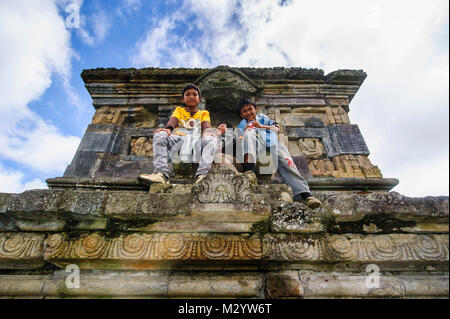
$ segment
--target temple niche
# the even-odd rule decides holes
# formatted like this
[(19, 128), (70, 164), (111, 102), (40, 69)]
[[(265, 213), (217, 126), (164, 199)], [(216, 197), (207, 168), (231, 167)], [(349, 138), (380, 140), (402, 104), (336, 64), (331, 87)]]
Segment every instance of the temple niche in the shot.
[[(95, 113), (64, 176), (46, 179), (49, 189), (29, 190), (19, 194), (0, 193), (0, 298), (311, 298), (449, 298), (448, 196), (412, 198), (390, 191), (400, 182), (394, 178), (386, 178), (369, 159), (370, 151), (356, 122), (351, 124), (348, 115), (353, 98), (366, 78), (364, 71), (340, 70), (325, 75), (320, 69), (288, 68), (236, 68), (221, 66), (211, 69), (161, 68), (84, 70), (81, 75), (92, 98)], [(202, 90), (201, 108), (209, 109), (213, 126), (224, 120), (236, 125), (240, 120), (236, 107), (241, 98), (253, 98), (261, 111), (278, 122), (280, 127), (279, 139), (288, 147), (298, 168), (308, 180), (312, 194), (323, 202), (322, 208), (312, 209), (294, 200), (291, 188), (281, 182), (276, 174), (258, 175), (258, 185), (252, 185), (244, 174), (237, 174), (223, 166), (214, 166), (200, 183), (193, 184), (193, 166), (174, 164), (170, 184), (143, 185), (137, 179), (138, 174), (153, 172), (153, 136), (155, 129), (165, 125), (175, 107), (181, 104), (180, 92), (186, 83), (196, 83)], [(79, 268), (80, 288), (67, 285), (68, 272), (74, 265)], [(367, 281), (377, 275), (377, 285)]]

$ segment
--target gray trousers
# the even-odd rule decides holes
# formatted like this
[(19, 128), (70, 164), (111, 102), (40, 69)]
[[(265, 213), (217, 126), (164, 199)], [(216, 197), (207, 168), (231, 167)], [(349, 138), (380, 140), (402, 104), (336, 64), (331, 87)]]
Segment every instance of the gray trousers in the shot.
[[(185, 136), (175, 135), (174, 134), (168, 135), (166, 131), (161, 131), (153, 135), (153, 142), (154, 158), (153, 162), (154, 166), (154, 173), (160, 172), (167, 177), (169, 177), (168, 163), (169, 153), (170, 152), (172, 162), (179, 162), (179, 152), (183, 143), (186, 138)], [(213, 136), (202, 137), (194, 147), (196, 148), (194, 153), (201, 154), (200, 158), (194, 158), (194, 162), (199, 162), (199, 164), (195, 177), (199, 175), (206, 175), (209, 171), (211, 167), (217, 147), (217, 141)]]
[[(270, 154), (272, 158), (272, 164), (277, 169), (285, 184), (291, 187), (294, 196), (306, 192), (310, 192), (309, 186), (305, 178), (300, 174), (286, 146), (281, 143), (279, 143), (270, 147)], [(256, 161), (257, 155), (261, 156), (266, 154), (266, 142), (262, 139), (260, 134), (257, 134), (257, 129), (252, 130), (248, 130), (244, 133), (243, 144), (243, 154), (251, 154)], [(270, 174), (273, 172), (264, 172)]]

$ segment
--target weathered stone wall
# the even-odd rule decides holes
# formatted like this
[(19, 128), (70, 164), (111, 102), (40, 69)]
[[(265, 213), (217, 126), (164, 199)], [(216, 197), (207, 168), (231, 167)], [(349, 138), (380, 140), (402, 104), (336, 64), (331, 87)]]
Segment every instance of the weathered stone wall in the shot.
[[(394, 192), (314, 192), (323, 202), (323, 208), (312, 210), (300, 203), (293, 202), (291, 189), (283, 184), (250, 185), (248, 179), (223, 169), (215, 169), (198, 185), (187, 184), (153, 185), (149, 190), (104, 190), (86, 187), (82, 184), (56, 189), (27, 191), (20, 194), (0, 194), (0, 296), (9, 297), (157, 297), (310, 298), (385, 297), (404, 298), (427, 297), (448, 297), (448, 197), (409, 198)], [(73, 263), (81, 269), (80, 288), (66, 288), (64, 267)], [(377, 289), (366, 285), (368, 264), (379, 268), (380, 284)]]

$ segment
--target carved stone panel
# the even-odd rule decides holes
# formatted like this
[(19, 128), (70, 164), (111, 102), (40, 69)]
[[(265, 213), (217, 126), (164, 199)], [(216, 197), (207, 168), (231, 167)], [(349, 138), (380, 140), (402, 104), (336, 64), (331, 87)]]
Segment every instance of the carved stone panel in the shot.
[(332, 117), (333, 115), (334, 124), (350, 124), (350, 120), (349, 119), (348, 114), (344, 109), (343, 107), (339, 106), (335, 107), (332, 107), (331, 109)]
[(104, 106), (97, 109), (94, 115), (92, 120), (92, 124), (114, 124), (124, 126), (130, 126), (138, 128), (141, 127), (156, 127), (158, 120), (158, 115), (149, 111), (143, 107), (116, 107)]
[(254, 85), (247, 80), (241, 76), (239, 76), (234, 72), (226, 70), (219, 70), (209, 74), (201, 79), (197, 84), (205, 91), (220, 87), (231, 87), (252, 93), (255, 93), (257, 89)]
[(314, 159), (309, 159), (309, 168), (314, 177), (345, 177), (368, 178), (381, 178), (383, 177), (379, 168), (371, 163), (369, 159), (364, 155), (343, 155), (339, 156), (336, 156), (332, 158)]
[(365, 236), (353, 234), (341, 235), (312, 236), (292, 235), (279, 234), (281, 235), (266, 234), (263, 240), (263, 258), (268, 260), (287, 261), (340, 261), (363, 262), (375, 262), (408, 261), (412, 262), (431, 261), (435, 261), (448, 262), (449, 255), (448, 236), (444, 235), (417, 235), (409, 234), (369, 235)]
[(314, 138), (310, 138), (308, 139), (299, 139), (297, 143), (298, 143), (301, 152), (308, 158), (320, 158), (324, 156), (325, 156), (325, 150), (323, 145), (319, 139)]
[(135, 137), (131, 139), (130, 150), (130, 155), (143, 156), (153, 156), (153, 151), (152, 138), (148, 137)]
[(61, 234), (54, 234), (45, 241), (45, 259), (52, 262), (59, 263), (68, 262), (72, 260), (94, 260), (98, 262), (127, 260), (132, 261), (197, 260), (257, 260), (261, 258), (261, 240), (257, 235), (252, 237), (237, 235), (186, 233), (161, 233), (141, 234), (137, 233), (129, 234), (123, 234), (115, 238), (109, 238), (97, 233), (83, 235), (76, 239), (69, 239)]
[(43, 245), (45, 236), (44, 234), (22, 233), (0, 233), (0, 269), (31, 269), (40, 267), (44, 265), (43, 254)]
[(250, 184), (248, 178), (242, 175), (238, 175), (224, 167), (218, 166), (210, 171), (208, 175), (198, 184), (194, 185), (192, 191), (194, 202), (203, 203), (243, 203), (247, 202), (250, 195)]

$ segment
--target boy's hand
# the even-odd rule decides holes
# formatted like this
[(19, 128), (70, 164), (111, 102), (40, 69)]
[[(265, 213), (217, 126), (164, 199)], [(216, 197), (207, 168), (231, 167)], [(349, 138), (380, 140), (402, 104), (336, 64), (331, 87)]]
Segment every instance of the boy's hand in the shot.
[(159, 128), (155, 130), (154, 133), (155, 134), (162, 131), (168, 132), (167, 133), (170, 137), (171, 131), (170, 129), (163, 128)]
[(265, 128), (264, 125), (263, 125), (257, 121), (256, 120), (252, 122), (253, 126), (256, 128)]

